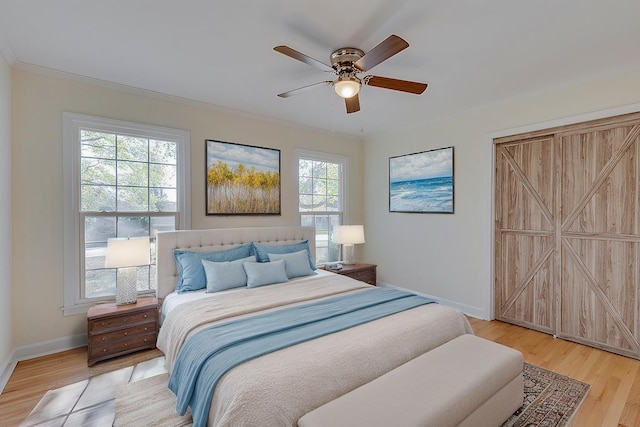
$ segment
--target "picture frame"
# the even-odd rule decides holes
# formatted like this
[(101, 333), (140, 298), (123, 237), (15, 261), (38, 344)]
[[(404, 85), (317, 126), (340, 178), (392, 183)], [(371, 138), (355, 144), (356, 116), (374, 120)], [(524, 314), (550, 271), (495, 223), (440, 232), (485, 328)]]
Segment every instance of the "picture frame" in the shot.
[(389, 212), (415, 213), (454, 213), (454, 146), (397, 156), (389, 158)]
[(281, 215), (280, 150), (276, 149), (207, 139), (205, 143), (205, 177), (206, 199), (206, 215)]

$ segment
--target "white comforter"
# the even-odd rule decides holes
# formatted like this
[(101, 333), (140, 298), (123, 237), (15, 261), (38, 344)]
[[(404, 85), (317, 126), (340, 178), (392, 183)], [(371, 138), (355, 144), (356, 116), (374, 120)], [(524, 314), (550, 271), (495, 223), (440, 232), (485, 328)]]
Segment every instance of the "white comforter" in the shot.
[[(208, 426), (253, 426), (270, 427), (295, 426), (302, 415), (366, 383), (396, 367), (460, 335), (473, 332), (465, 316), (454, 310), (435, 304), (428, 304), (340, 332), (319, 338), (248, 361), (225, 374), (219, 382), (213, 397)], [(169, 373), (182, 345), (189, 335), (213, 323), (266, 310), (273, 310), (284, 306), (350, 292), (356, 292), (369, 286), (344, 276), (323, 273), (310, 279), (227, 293), (184, 303), (174, 309), (167, 316), (159, 333), (158, 346), (165, 354)]]

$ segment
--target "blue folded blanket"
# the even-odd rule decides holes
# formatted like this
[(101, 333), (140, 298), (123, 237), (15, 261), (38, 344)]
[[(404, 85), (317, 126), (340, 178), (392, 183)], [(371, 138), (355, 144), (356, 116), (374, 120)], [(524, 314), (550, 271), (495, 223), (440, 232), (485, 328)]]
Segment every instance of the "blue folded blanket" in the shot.
[(385, 288), (371, 288), (360, 292), (287, 308), (227, 322), (207, 328), (196, 333), (186, 341), (177, 358), (169, 382), (169, 387), (177, 396), (177, 412), (181, 415), (185, 414), (187, 407), (191, 407), (194, 427), (205, 426), (217, 382), (227, 371), (240, 364), (266, 354), (309, 340), (336, 332), (393, 314), (435, 301), (407, 292)]

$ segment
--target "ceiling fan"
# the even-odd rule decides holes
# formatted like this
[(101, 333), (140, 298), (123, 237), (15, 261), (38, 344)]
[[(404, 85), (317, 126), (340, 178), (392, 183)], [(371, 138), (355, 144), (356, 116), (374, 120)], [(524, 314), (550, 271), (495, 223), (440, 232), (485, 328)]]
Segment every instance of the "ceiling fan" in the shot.
[(332, 85), (339, 96), (345, 99), (347, 113), (353, 113), (360, 110), (358, 93), (362, 85), (372, 86), (416, 94), (422, 94), (427, 88), (428, 84), (371, 75), (358, 77), (358, 74), (367, 71), (410, 46), (405, 40), (396, 35), (392, 35), (365, 54), (362, 50), (350, 47), (335, 49), (330, 56), (331, 66), (310, 57), (284, 45), (276, 46), (274, 50), (325, 72), (332, 72), (337, 76), (337, 80), (324, 81), (278, 94), (279, 97), (286, 98), (323, 84)]

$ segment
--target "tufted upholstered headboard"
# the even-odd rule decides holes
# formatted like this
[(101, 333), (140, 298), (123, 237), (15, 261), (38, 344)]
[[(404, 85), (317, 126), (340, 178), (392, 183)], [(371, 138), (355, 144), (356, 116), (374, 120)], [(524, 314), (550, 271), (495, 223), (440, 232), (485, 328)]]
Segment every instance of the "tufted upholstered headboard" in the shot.
[(255, 227), (216, 229), (192, 230), (181, 230), (158, 233), (156, 242), (157, 290), (157, 298), (163, 298), (174, 290), (178, 279), (178, 274), (173, 252), (177, 249), (197, 252), (214, 251), (226, 249), (246, 243), (255, 242), (274, 245), (279, 245), (299, 242), (308, 239), (312, 257), (315, 261), (315, 227), (286, 226), (286, 227)]

